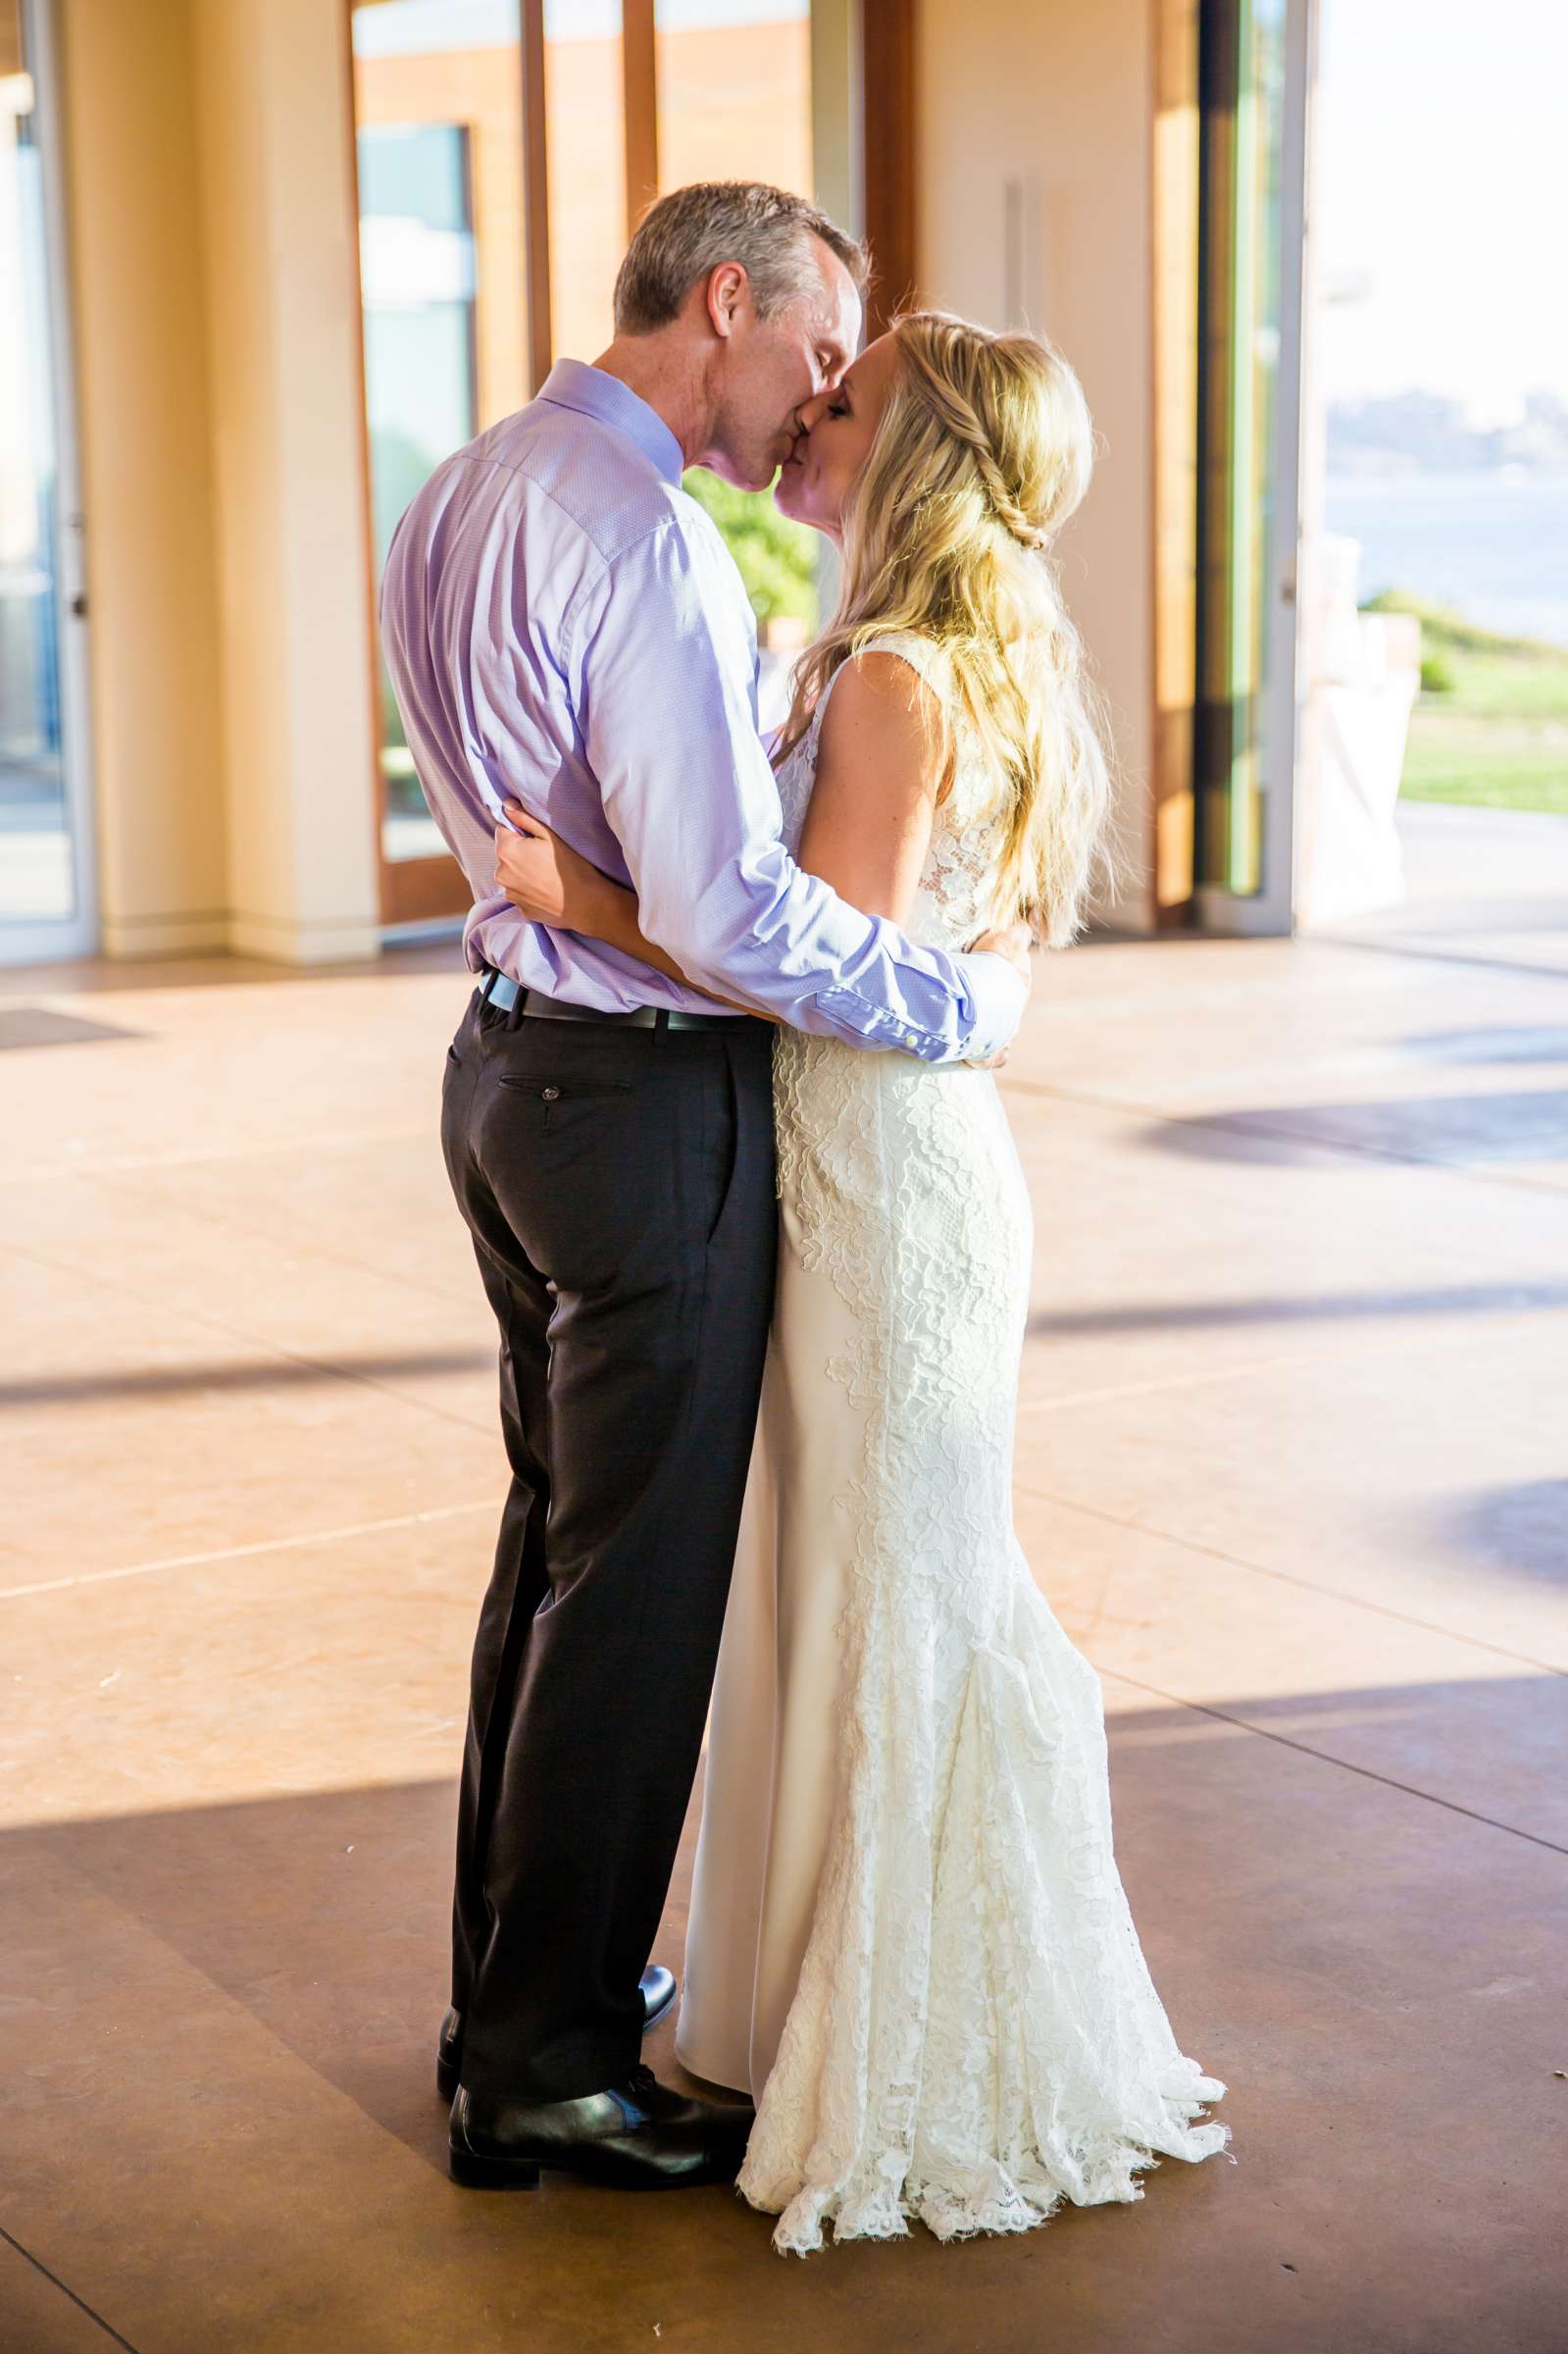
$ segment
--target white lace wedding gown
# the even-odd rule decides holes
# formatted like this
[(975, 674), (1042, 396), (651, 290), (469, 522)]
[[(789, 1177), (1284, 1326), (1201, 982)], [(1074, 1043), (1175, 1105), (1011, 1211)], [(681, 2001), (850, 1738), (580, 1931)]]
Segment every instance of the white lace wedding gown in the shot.
[[(1011, 1465), (1033, 1232), (1025, 1180), (992, 1074), (782, 1031), (774, 1061), (782, 1220), (779, 1285), (758, 1433), (715, 1687), (677, 2053), (699, 2075), (753, 2091), (758, 2111), (738, 2187), (752, 2204), (777, 2216), (780, 2251), (818, 2249), (829, 2219), (837, 2238), (899, 2236), (917, 2216), (939, 2237), (1034, 2227), (1064, 2198), (1082, 2206), (1141, 2198), (1135, 2175), (1164, 2154), (1194, 2162), (1224, 2149), (1230, 2126), (1191, 2121), (1227, 2088), (1180, 2051), (1142, 1957), (1114, 1860), (1100, 1683), (1035, 1584), (1012, 1528)], [(960, 732), (955, 789), (939, 811), (909, 935), (956, 948), (986, 928), (999, 839), (985, 763)], [(787, 839), (798, 844), (816, 761), (815, 726), (780, 773)], [(883, 640), (941, 691), (942, 656), (928, 640)]]

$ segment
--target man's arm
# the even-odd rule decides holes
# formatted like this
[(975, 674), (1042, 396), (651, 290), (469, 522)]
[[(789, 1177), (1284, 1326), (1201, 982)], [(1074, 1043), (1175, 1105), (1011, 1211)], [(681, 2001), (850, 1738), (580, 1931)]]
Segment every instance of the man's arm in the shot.
[(897, 1048), (935, 1062), (983, 1058), (1006, 1045), (1022, 1012), (1028, 983), (1000, 954), (954, 955), (914, 945), (884, 915), (862, 912), (792, 861), (779, 837), (778, 795), (751, 709), (752, 653), (741, 593), (727, 552), (703, 517), (698, 530), (670, 519), (611, 562), (580, 596), (569, 618), (566, 657), (589, 757), (638, 896), (641, 927), (700, 988), (753, 1004), (795, 1027), (866, 1046)]
[[(941, 715), (934, 693), (918, 673), (896, 655), (874, 651), (851, 660), (836, 677), (820, 731), (814, 788), (798, 862), (805, 871), (827, 882), (853, 907), (902, 925), (908, 922), (929, 849), (936, 806), (945, 771)], [(602, 873), (516, 803), (508, 803), (496, 832), (497, 883), (530, 920), (608, 944), (679, 981), (691, 977), (640, 928), (637, 895)]]
[[(504, 804), (505, 824), (496, 827), (497, 884), (532, 925), (568, 932), (580, 940), (605, 944), (687, 988), (701, 988), (671, 954), (641, 932), (636, 893), (595, 869), (515, 802)], [(783, 1018), (751, 1004), (707, 991), (719, 1002), (778, 1025)]]

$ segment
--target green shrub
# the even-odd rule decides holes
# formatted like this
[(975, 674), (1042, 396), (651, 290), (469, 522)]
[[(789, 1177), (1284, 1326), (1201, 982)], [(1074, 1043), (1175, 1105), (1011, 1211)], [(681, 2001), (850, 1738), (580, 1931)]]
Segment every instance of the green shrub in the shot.
[(1453, 652), (1541, 656), (1560, 661), (1563, 648), (1548, 642), (1500, 634), (1468, 621), (1464, 616), (1398, 588), (1388, 589), (1362, 602), (1359, 610), (1370, 613), (1399, 613), (1413, 615), (1421, 622), (1424, 641)]
[(781, 515), (770, 492), (743, 493), (705, 469), (692, 468), (683, 476), (683, 486), (716, 522), (734, 559), (759, 624), (780, 617), (798, 619), (812, 629), (817, 621), (816, 534)]
[(1420, 667), (1420, 685), (1422, 693), (1437, 694), (1449, 694), (1455, 691), (1458, 684), (1457, 674), (1450, 658), (1440, 649), (1423, 654)]

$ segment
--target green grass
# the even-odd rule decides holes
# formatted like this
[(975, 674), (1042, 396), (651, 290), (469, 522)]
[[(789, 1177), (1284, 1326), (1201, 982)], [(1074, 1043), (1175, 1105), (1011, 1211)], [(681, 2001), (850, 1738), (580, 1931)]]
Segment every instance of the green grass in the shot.
[(1568, 815), (1568, 648), (1496, 635), (1397, 590), (1371, 600), (1367, 610), (1413, 612), (1422, 622), (1422, 656), (1453, 683), (1447, 691), (1422, 691), (1412, 715), (1401, 785), (1404, 798)]

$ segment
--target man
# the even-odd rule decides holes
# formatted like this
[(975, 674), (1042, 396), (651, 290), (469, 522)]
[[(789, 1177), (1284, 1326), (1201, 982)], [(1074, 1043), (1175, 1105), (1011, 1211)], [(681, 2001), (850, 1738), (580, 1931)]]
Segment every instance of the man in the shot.
[[(680, 2097), (637, 2063), (642, 2028), (674, 1996), (668, 1971), (646, 1971), (700, 1751), (758, 1404), (772, 1296), (775, 1205), (768, 1022), (724, 1008), (737, 1000), (800, 1028), (940, 1061), (992, 1055), (1017, 1027), (1029, 972), (1020, 936), (951, 958), (848, 906), (784, 851), (772, 776), (755, 729), (755, 629), (739, 580), (712, 523), (679, 487), (683, 465), (703, 462), (744, 488), (764, 487), (794, 444), (798, 409), (844, 372), (859, 339), (865, 256), (823, 214), (780, 189), (727, 182), (681, 189), (649, 211), (615, 286), (615, 339), (593, 367), (558, 362), (537, 398), (443, 463), (403, 517), (388, 556), (380, 608), (387, 660), (426, 796), (475, 894), (464, 948), (481, 981), (447, 1054), (442, 1148), (500, 1332), (501, 1415), (513, 1478), (476, 1641), (458, 1829), (452, 1995), (439, 2057), (456, 2180), (522, 2187), (545, 2165), (638, 2187), (733, 2176), (751, 2112)], [(494, 888), (493, 828), (512, 797), (639, 896), (643, 931), (712, 997), (596, 943), (525, 923)]]

